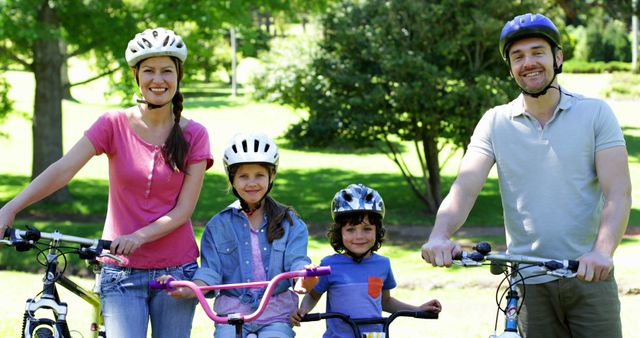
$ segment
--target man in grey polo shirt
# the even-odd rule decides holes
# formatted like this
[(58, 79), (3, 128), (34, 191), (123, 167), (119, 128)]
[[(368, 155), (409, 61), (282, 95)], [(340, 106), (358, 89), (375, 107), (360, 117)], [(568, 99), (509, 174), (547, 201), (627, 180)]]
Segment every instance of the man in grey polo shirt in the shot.
[(500, 37), (500, 52), (522, 93), (515, 100), (487, 111), (478, 123), (462, 162), (458, 176), (438, 211), (433, 231), (422, 249), (423, 259), (435, 266), (450, 266), (454, 255), (461, 251), (460, 246), (449, 239), (464, 223), (493, 165), (497, 165), (509, 253), (559, 259), (579, 259), (578, 279), (555, 280), (546, 276), (527, 279), (526, 297), (519, 324), (523, 337), (621, 337), (620, 304), (613, 269), (612, 257), (626, 229), (631, 205), (631, 187), (626, 146), (621, 129), (611, 109), (604, 101), (571, 93), (558, 85), (556, 75), (561, 72), (563, 59), (559, 31), (547, 17), (539, 14), (524, 14), (506, 22)]

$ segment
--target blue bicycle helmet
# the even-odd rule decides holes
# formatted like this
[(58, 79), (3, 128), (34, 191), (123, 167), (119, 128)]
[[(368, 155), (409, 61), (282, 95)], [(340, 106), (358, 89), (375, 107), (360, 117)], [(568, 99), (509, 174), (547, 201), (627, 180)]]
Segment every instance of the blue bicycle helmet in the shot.
[(341, 190), (336, 193), (333, 199), (331, 209), (331, 216), (334, 221), (338, 215), (355, 212), (372, 212), (380, 215), (383, 220), (385, 212), (384, 203), (380, 195), (377, 191), (362, 184), (351, 184), (346, 188)]
[(499, 43), (500, 52), (503, 59), (508, 63), (508, 50), (514, 41), (530, 37), (541, 37), (548, 41), (552, 47), (561, 48), (561, 43), (560, 32), (551, 20), (542, 14), (534, 14), (528, 13), (523, 15), (515, 16), (512, 20), (507, 22), (501, 31)]

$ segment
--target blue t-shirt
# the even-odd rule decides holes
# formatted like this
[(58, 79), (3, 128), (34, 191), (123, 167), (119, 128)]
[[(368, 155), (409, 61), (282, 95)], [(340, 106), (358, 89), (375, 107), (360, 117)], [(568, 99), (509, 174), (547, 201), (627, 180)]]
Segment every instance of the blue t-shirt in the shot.
[[(391, 267), (389, 258), (374, 253), (357, 264), (351, 257), (341, 254), (335, 254), (324, 258), (319, 265), (326, 266), (331, 266), (332, 271), (330, 275), (322, 276), (314, 289), (319, 295), (327, 291), (327, 300), (326, 311), (343, 313), (353, 318), (379, 318), (382, 314), (382, 291), (395, 288), (396, 284)], [(327, 319), (327, 330), (323, 336), (325, 338), (352, 338), (351, 328), (340, 319)], [(382, 331), (382, 325), (360, 325), (361, 332), (377, 332)]]

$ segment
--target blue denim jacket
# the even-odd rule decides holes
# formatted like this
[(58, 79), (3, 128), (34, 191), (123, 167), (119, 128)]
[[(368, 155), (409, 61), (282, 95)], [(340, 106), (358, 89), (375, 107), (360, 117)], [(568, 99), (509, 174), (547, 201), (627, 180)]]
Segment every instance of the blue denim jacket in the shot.
[[(249, 220), (241, 210), (240, 203), (236, 201), (216, 215), (209, 221), (201, 240), (201, 266), (194, 275), (193, 280), (201, 280), (209, 285), (213, 285), (248, 282), (253, 281), (252, 258)], [(259, 230), (259, 241), (262, 254), (263, 264), (268, 279), (272, 279), (276, 275), (283, 272), (298, 270), (311, 263), (311, 259), (307, 256), (308, 232), (306, 224), (298, 217), (291, 214), (294, 224), (290, 225), (286, 218), (283, 222), (284, 236), (269, 243), (267, 239), (266, 226), (266, 216)], [(252, 294), (247, 288), (223, 290), (219, 291), (225, 295), (239, 297), (244, 304), (250, 304), (255, 308), (258, 304), (262, 295)], [(274, 291), (274, 295), (283, 292), (292, 285), (290, 279), (279, 283)]]

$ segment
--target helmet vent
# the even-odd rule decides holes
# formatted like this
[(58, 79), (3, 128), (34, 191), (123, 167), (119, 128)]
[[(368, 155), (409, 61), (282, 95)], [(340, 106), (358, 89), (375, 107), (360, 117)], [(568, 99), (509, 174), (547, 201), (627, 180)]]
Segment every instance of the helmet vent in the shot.
[(238, 153), (238, 151), (236, 146), (235, 144), (231, 146), (232, 149), (234, 153)]
[(260, 143), (258, 140), (254, 140), (254, 152), (258, 152), (259, 151), (259, 147)]
[(167, 46), (169, 43), (169, 36), (166, 36), (163, 42), (163, 46)]
[(342, 194), (343, 198), (348, 202), (352, 201), (352, 196), (348, 191), (344, 190), (343, 189)]
[[(270, 147), (271, 146), (267, 143), (266, 145), (265, 143), (264, 151), (265, 153), (268, 152), (268, 151)], [(275, 158), (275, 153), (274, 156)]]
[(373, 194), (374, 193), (370, 192), (365, 196), (365, 200), (368, 202), (370, 202), (373, 198)]
[(248, 141), (244, 140), (241, 142), (243, 150), (245, 153), (248, 152), (248, 147), (247, 142)]
[(154, 30), (152, 33), (153, 37), (156, 38), (157, 38), (159, 34), (157, 30)]

